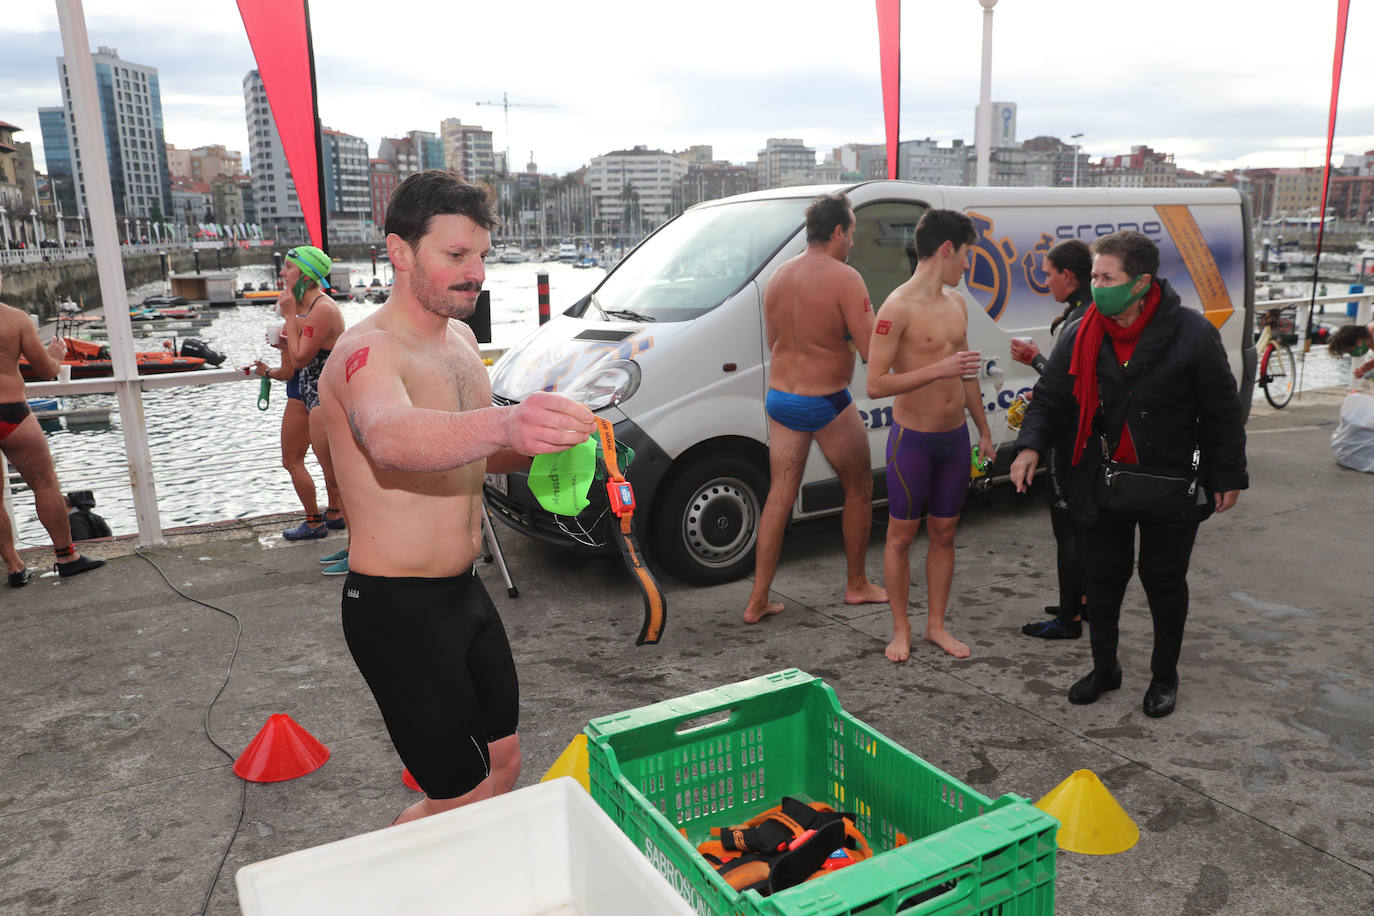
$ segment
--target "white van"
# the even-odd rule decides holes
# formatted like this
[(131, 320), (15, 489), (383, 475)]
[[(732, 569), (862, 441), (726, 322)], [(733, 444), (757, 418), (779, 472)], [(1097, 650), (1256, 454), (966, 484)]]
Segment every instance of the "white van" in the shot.
[[(768, 491), (768, 425), (763, 406), (769, 372), (760, 301), (773, 270), (805, 249), (804, 212), (814, 195), (844, 190), (854, 206), (857, 223), (850, 263), (861, 273), (875, 307), (914, 271), (914, 225), (927, 208), (957, 209), (971, 217), (980, 235), (961, 289), (969, 303), (969, 345), (984, 355), (982, 388), (995, 443), (1011, 444), (1004, 413), (1017, 393), (1033, 387), (1036, 375), (1008, 357), (1011, 337), (1033, 337), (1046, 354), (1053, 347), (1048, 325), (1064, 308), (1050, 296), (1041, 267), (1044, 253), (1064, 238), (1092, 239), (1122, 229), (1137, 229), (1158, 242), (1161, 253), (1160, 275), (1170, 281), (1186, 306), (1201, 310), (1220, 328), (1247, 411), (1254, 377), (1253, 294), (1248, 204), (1235, 189), (1043, 189), (936, 187), (896, 181), (873, 181), (851, 186), (781, 188), (702, 203), (665, 224), (626, 256), (591, 293), (506, 352), (490, 376), (495, 403), (513, 404), (534, 390), (577, 391), (599, 414), (613, 419), (617, 438), (637, 453), (627, 475), (636, 489), (638, 527), (647, 552), (661, 567), (691, 584), (710, 584), (736, 579), (751, 571), (757, 522)], [(519, 473), (487, 477), (486, 501), (500, 519), (536, 538), (586, 549), (611, 550), (606, 494), (594, 486), (591, 506), (577, 519), (560, 519), (541, 510)], [(860, 360), (850, 389), (869, 433), (877, 502), (885, 502), (884, 450), (892, 400), (866, 398), (865, 367)], [(793, 514), (797, 519), (835, 513), (842, 507), (842, 490), (830, 466), (813, 446)], [(1003, 448), (993, 475), (1003, 475), (1012, 456)]]

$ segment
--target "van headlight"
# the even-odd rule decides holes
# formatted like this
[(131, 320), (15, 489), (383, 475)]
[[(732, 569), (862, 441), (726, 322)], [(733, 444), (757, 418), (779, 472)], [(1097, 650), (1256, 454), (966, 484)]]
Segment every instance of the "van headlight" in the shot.
[(637, 390), (640, 384), (641, 370), (636, 361), (625, 359), (615, 359), (597, 363), (587, 369), (560, 393), (586, 406), (593, 411), (620, 404), (629, 399)]

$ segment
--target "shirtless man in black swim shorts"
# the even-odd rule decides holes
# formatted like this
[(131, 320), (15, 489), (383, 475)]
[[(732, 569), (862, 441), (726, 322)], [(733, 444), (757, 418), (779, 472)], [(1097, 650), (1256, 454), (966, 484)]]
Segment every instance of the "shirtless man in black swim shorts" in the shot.
[[(19, 366), (19, 356), (25, 356), (39, 378), (56, 379), (66, 347), (62, 338), (55, 336), (46, 348), (40, 343), (32, 318), (26, 313), (0, 302), (0, 450), (32, 490), (39, 519), (51, 537), (57, 561), (56, 567), (61, 576), (72, 576), (104, 565), (104, 560), (79, 555), (72, 542), (68, 513), (45, 437), (25, 398), (25, 385)], [(24, 587), (34, 575), (33, 570), (25, 566), (15, 548), (9, 516), (0, 504), (0, 558), (4, 559), (10, 587)]]
[(528, 466), (531, 455), (562, 450), (585, 441), (594, 429), (591, 411), (559, 395), (536, 391), (513, 407), (492, 407), (489, 380), (471, 329), (456, 319), (471, 315), (481, 288), (494, 215), (484, 191), (446, 172), (431, 170), (411, 175), (395, 191), (386, 215), (386, 245), (396, 276), (388, 302), (340, 337), (320, 381), (320, 403), (339, 486), (345, 495), (352, 541), (342, 603), (343, 627), (351, 651), (376, 700), (398, 753), (427, 796), (399, 815), (398, 824), (511, 790), (519, 773), (518, 692), (514, 662), (499, 616), (472, 568), (480, 546), (484, 472), (502, 473)]

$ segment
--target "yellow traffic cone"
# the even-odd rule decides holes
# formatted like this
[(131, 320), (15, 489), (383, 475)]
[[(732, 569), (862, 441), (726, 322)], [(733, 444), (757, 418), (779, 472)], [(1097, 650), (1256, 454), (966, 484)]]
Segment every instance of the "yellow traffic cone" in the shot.
[(585, 734), (578, 734), (559, 756), (540, 781), (542, 782), (566, 776), (576, 779), (586, 791), (590, 792), (589, 783), (589, 761), (587, 747), (587, 739)]
[(1038, 801), (1034, 805), (1059, 820), (1061, 827), (1057, 835), (1058, 848), (1083, 854), (1108, 855), (1126, 851), (1139, 841), (1139, 829), (1093, 772), (1080, 768)]

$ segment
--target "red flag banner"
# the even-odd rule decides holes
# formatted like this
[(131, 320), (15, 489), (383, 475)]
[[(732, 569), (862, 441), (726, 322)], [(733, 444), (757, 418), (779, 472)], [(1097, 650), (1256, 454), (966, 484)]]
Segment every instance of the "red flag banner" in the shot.
[(888, 179), (897, 179), (900, 102), (900, 0), (876, 0), (879, 40), (881, 81), (885, 126)]
[(1317, 251), (1319, 258), (1324, 232), (1327, 200), (1329, 191), (1332, 154), (1340, 85), (1343, 65), (1343, 57), (1349, 8), (1349, 0), (1337, 0), (1337, 11), (1336, 35), (1330, 103), (1329, 107), (1327, 139), (1319, 222)]
[(295, 185), (298, 199), (312, 244), (325, 249), (322, 235), (319, 172), (316, 139), (316, 114), (305, 0), (237, 0), (239, 8)]

